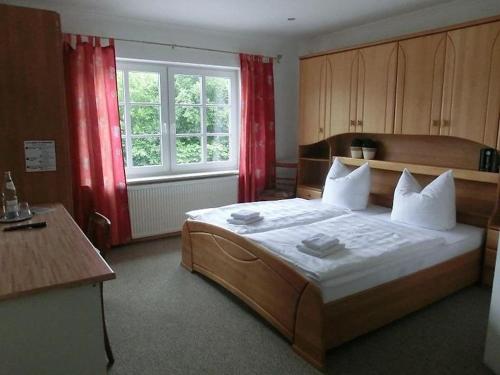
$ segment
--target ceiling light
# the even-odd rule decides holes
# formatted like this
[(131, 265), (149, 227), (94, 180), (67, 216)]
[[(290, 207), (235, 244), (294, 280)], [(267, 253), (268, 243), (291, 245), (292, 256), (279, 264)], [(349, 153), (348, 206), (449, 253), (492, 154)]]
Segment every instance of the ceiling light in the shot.
[(290, 21), (294, 21), (297, 19), (294, 17), (288, 17), (287, 20)]

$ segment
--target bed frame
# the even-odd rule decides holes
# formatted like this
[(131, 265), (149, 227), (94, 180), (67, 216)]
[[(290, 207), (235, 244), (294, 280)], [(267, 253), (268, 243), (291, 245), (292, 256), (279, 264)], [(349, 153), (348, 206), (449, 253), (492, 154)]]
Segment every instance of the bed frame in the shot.
[[(483, 247), (429, 268), (344, 298), (328, 303), (324, 303), (318, 286), (285, 262), (262, 247), (233, 232), (202, 222), (187, 219), (182, 230), (182, 264), (186, 269), (200, 273), (218, 283), (237, 296), (281, 332), (291, 343), (296, 352), (317, 368), (324, 369), (326, 351), (356, 337), (383, 326), (478, 281), (480, 276)], [(460, 178), (455, 177), (457, 200), (457, 213), (458, 221), (485, 228), (492, 214), (496, 209), (497, 195), (497, 183), (472, 176), (459, 174)], [(393, 167), (381, 163), (372, 170), (372, 188), (371, 201), (376, 204), (391, 207), (394, 188), (401, 173)], [(431, 167), (419, 165), (417, 179), (425, 183), (433, 178), (437, 171)]]

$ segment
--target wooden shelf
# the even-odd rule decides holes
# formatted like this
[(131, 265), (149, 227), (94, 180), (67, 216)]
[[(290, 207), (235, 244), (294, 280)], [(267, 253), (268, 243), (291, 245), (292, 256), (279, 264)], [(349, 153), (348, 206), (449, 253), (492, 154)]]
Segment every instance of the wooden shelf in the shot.
[(330, 160), (327, 158), (319, 158), (305, 157), (301, 157), (300, 160), (308, 161), (323, 162), (329, 163)]
[(402, 172), (406, 167), (411, 173), (434, 176), (438, 176), (450, 169), (453, 170), (454, 177), (458, 179), (495, 184), (499, 182), (499, 177), (498, 173), (495, 173), (461, 169), (422, 165), (388, 161), (358, 159), (346, 157), (341, 157), (337, 157), (346, 165), (355, 166), (359, 166), (367, 162), (368, 162), (371, 168), (379, 169)]
[(320, 192), (322, 191), (323, 187), (322, 185), (310, 184), (300, 184), (296, 186), (299, 188), (308, 189), (312, 190), (316, 190)]

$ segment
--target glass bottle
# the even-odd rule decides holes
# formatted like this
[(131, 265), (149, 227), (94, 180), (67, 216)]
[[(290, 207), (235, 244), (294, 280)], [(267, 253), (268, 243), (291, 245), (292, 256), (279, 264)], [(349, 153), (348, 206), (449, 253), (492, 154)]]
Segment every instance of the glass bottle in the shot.
[(5, 219), (13, 219), (19, 216), (19, 210), (17, 194), (16, 189), (11, 176), (11, 171), (4, 172), (3, 198), (3, 203), (5, 211)]

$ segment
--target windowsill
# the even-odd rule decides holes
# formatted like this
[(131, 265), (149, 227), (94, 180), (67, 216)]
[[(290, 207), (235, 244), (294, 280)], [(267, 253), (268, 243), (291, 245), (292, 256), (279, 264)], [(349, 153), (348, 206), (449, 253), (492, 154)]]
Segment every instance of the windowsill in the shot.
[(195, 180), (200, 179), (238, 175), (238, 170), (230, 170), (228, 171), (202, 172), (196, 173), (188, 173), (182, 174), (161, 176), (149, 177), (127, 178), (127, 186), (142, 185), (169, 182), (188, 180)]

